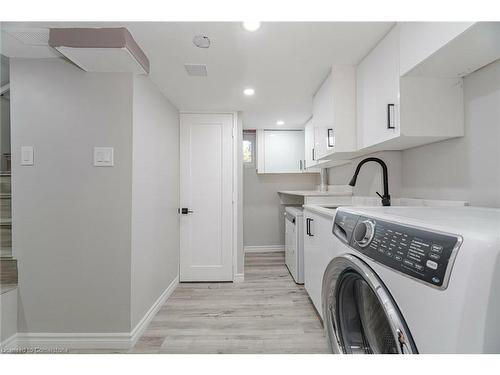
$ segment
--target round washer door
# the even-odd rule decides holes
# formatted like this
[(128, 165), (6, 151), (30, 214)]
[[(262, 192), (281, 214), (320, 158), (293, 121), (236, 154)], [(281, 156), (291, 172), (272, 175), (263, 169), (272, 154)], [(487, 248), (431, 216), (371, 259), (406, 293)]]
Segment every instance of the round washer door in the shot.
[(418, 353), (404, 319), (390, 294), (379, 278), (367, 264), (360, 259), (349, 254), (333, 259), (326, 270), (323, 279), (322, 295), (324, 324), (327, 332), (331, 348), (334, 353), (353, 354), (405, 354)]

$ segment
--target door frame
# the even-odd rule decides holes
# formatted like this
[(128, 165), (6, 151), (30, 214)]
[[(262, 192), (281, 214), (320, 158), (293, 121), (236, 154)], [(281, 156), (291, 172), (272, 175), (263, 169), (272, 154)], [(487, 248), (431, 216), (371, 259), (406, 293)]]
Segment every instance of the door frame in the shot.
[[(239, 238), (238, 234), (239, 220), (238, 211), (240, 210), (239, 205), (239, 194), (238, 194), (242, 181), (239, 177), (242, 172), (242, 167), (239, 156), (241, 147), (238, 142), (239, 136), (238, 130), (239, 116), (239, 112), (209, 111), (179, 111), (179, 115), (190, 114), (228, 114), (232, 115), (232, 137), (233, 141), (232, 170), (232, 228), (231, 232), (232, 252), (232, 266), (233, 282), (238, 282), (243, 281), (244, 275), (243, 273), (237, 274), (238, 258), (238, 248)], [(179, 192), (178, 203), (178, 207), (180, 207), (180, 190)], [(178, 269), (179, 276), (180, 274), (180, 259), (179, 260)], [(179, 259), (181, 254), (180, 253), (181, 250), (179, 245)]]

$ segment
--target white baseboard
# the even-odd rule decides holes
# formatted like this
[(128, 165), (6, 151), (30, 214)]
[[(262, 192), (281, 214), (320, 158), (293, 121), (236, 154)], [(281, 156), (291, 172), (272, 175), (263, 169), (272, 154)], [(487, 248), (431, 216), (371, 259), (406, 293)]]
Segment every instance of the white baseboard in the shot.
[(131, 342), (130, 347), (133, 347), (137, 341), (143, 333), (149, 324), (156, 314), (164, 304), (171, 295), (179, 283), (179, 277), (177, 276), (160, 296), (134, 328), (131, 333)]
[(22, 350), (31, 349), (41, 350), (46, 349), (128, 349), (133, 347), (156, 314), (173, 292), (179, 283), (179, 279), (177, 276), (155, 302), (131, 332), (109, 333), (19, 333), (8, 339), (10, 343), (2, 342), (2, 348), (13, 349), (17, 348)]
[(283, 252), (285, 249), (284, 245), (266, 245), (262, 246), (244, 246), (244, 253), (248, 253), (273, 252)]
[(244, 273), (236, 273), (238, 274), (234, 274), (233, 281), (235, 283), (239, 283), (244, 281)]
[(17, 333), (13, 334), (13, 335), (1, 342), (0, 343), (0, 353), (4, 352), (16, 347), (17, 337)]

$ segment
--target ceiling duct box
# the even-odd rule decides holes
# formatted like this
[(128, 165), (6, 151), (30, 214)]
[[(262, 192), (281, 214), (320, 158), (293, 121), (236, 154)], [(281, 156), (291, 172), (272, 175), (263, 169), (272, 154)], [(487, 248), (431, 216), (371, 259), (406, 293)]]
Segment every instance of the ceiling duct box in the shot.
[(49, 34), (49, 45), (54, 48), (82, 69), (89, 72), (129, 72), (139, 74), (148, 74), (150, 70), (149, 61), (147, 57), (135, 41), (129, 31), (125, 28), (51, 28)]

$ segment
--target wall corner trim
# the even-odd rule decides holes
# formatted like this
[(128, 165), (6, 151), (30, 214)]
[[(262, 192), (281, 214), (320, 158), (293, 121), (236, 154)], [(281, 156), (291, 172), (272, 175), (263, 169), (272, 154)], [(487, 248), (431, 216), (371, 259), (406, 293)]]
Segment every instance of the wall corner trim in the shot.
[(137, 324), (134, 328), (130, 333), (131, 337), (130, 347), (133, 347), (142, 334), (145, 330), (156, 314), (171, 295), (176, 288), (179, 283), (179, 276), (174, 278), (174, 279), (160, 296)]
[(235, 274), (234, 275), (233, 282), (236, 283), (240, 283), (244, 281), (244, 273), (237, 273)]
[(134, 328), (131, 332), (105, 333), (34, 333), (22, 332), (18, 333), (1, 343), (2, 352), (21, 353), (27, 353), (50, 352), (57, 353), (56, 349), (129, 349), (133, 347), (154, 317), (159, 310), (171, 295), (179, 283), (178, 275), (169, 285)]
[(285, 246), (283, 245), (267, 245), (259, 246), (261, 245), (257, 246), (244, 246), (244, 253), (258, 253), (263, 252), (261, 253), (270, 252), (284, 252), (285, 250)]

